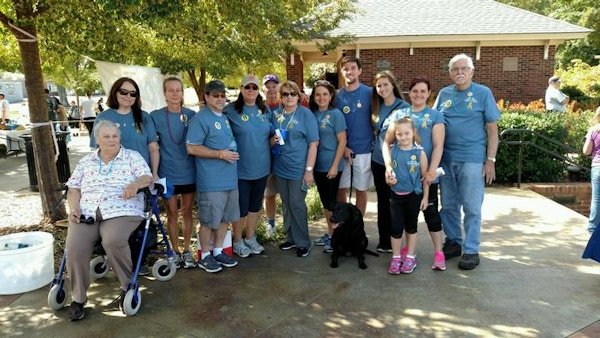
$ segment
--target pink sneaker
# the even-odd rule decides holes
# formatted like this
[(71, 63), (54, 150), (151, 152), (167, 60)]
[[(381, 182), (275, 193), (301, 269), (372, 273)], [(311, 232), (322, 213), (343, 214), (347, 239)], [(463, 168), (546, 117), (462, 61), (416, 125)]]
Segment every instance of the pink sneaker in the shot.
[(395, 258), (393, 257), (390, 264), (388, 271), (391, 274), (396, 275), (400, 274), (401, 267), (401, 263), (400, 258), (396, 257)]
[(443, 252), (439, 251), (440, 252), (436, 252), (434, 258), (434, 262), (432, 266), (432, 269), (435, 270), (445, 271), (446, 270), (445, 257)]
[(401, 261), (402, 263), (406, 260), (406, 256), (408, 252), (408, 248), (409, 247), (405, 246), (402, 248), (401, 249), (400, 253), (401, 257)]
[(417, 265), (416, 259), (414, 258), (406, 257), (406, 258), (402, 265), (400, 270), (401, 272), (402, 273), (409, 274), (413, 272)]

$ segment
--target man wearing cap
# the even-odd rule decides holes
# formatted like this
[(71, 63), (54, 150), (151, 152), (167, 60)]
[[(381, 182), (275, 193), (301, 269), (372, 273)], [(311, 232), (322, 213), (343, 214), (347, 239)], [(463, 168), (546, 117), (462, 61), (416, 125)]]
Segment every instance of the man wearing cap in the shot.
[(553, 76), (549, 78), (548, 83), (549, 84), (545, 94), (545, 103), (547, 111), (562, 112), (566, 112), (566, 106), (569, 101), (569, 97), (560, 91), (561, 80), (558, 76)]
[[(196, 177), (198, 213), (200, 225), (199, 235), (202, 254), (197, 265), (211, 274), (222, 270), (221, 266), (230, 267), (235, 267), (239, 263), (223, 251), (223, 245), (229, 222), (239, 221), (240, 215), (238, 200), (237, 161), (239, 157), (235, 140), (228, 119), (223, 113), (226, 102), (226, 89), (224, 83), (219, 80), (211, 80), (205, 87), (205, 99), (206, 105), (195, 115), (190, 119), (186, 143), (188, 153), (196, 157)], [(211, 255), (209, 248), (214, 235), (214, 248)]]
[[(267, 182), (264, 195), (265, 211), (268, 223), (267, 231), (267, 235), (272, 236), (276, 233), (275, 220), (276, 200), (276, 196), (278, 192), (276, 187), (275, 176), (271, 173), (267, 180)], [(278, 86), (280, 82), (279, 78), (273, 74), (268, 74), (264, 76), (262, 81), (263, 85), (263, 91), (266, 97), (266, 103), (272, 111), (281, 105), (278, 96)]]

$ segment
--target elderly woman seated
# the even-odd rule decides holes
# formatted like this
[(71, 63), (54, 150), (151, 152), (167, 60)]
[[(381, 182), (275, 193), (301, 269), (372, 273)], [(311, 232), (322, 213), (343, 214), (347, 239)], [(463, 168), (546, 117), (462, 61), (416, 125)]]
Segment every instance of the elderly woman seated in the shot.
[(145, 160), (138, 152), (121, 147), (119, 126), (110, 121), (102, 120), (95, 123), (93, 135), (99, 146), (97, 150), (81, 159), (67, 183), (68, 188), (69, 224), (66, 243), (67, 257), (67, 267), (70, 277), (72, 296), (69, 318), (72, 321), (84, 319), (84, 306), (87, 300), (86, 292), (90, 285), (89, 261), (98, 238), (102, 238), (102, 244), (112, 268), (117, 276), (122, 291), (120, 297), (119, 305), (122, 306), (123, 298), (132, 275), (132, 260), (128, 240), (129, 236), (139, 225), (143, 219), (143, 196), (137, 194), (138, 189), (146, 187), (151, 183), (151, 172)]

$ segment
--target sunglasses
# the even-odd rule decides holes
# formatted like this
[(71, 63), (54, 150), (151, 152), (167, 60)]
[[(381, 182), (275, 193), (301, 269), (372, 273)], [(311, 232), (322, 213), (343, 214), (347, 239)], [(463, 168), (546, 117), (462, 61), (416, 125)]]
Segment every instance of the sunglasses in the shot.
[(258, 90), (258, 87), (254, 85), (247, 85), (243, 87), (244, 89), (249, 90)]
[(294, 97), (298, 95), (298, 93), (296, 92), (282, 92), (281, 95), (283, 97), (291, 97), (289, 96)]
[(80, 222), (86, 224), (90, 225), (95, 223), (95, 219), (92, 217), (91, 216), (87, 217), (84, 215), (80, 215)]
[(316, 86), (319, 85), (331, 85), (331, 83), (329, 81), (325, 80), (319, 80), (317, 81), (316, 81), (314, 85)]
[(226, 98), (226, 94), (210, 94), (210, 96), (216, 99), (221, 98), (225, 99)]
[(122, 96), (126, 96), (128, 95), (134, 98), (138, 95), (136, 91), (129, 91), (123, 88), (122, 88), (118, 90), (118, 93), (122, 95)]

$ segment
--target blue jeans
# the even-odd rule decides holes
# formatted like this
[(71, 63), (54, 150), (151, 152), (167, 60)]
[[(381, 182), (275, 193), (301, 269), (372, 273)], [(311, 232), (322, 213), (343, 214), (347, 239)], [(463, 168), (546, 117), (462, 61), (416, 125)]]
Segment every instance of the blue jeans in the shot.
[(588, 230), (590, 234), (592, 234), (600, 221), (600, 215), (598, 211), (600, 203), (600, 167), (594, 166), (596, 167), (591, 167), (591, 187), (592, 191), (591, 196), (591, 202), (590, 209)]
[[(442, 162), (441, 165), (445, 171), (445, 175), (440, 177), (441, 195), (441, 203), (442, 207), (440, 214), (444, 231), (446, 236), (446, 240), (452, 242), (462, 245), (464, 254), (475, 254), (479, 252), (481, 219), (481, 209), (483, 201), (484, 191), (484, 178), (482, 175), (483, 163), (447, 162)], [(465, 237), (463, 243), (461, 224), (461, 208), (464, 213), (464, 227)]]

